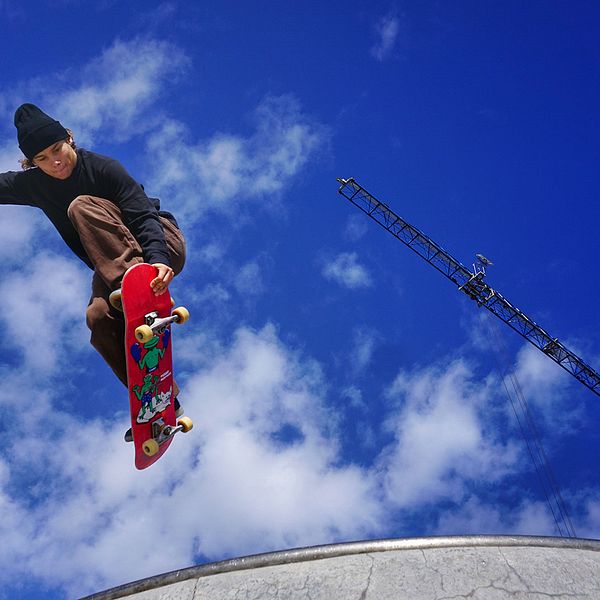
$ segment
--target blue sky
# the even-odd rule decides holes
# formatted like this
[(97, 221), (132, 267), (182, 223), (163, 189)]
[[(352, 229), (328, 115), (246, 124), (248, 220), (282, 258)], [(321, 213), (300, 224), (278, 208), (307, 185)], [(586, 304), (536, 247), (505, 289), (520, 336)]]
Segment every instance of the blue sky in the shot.
[[(174, 333), (175, 363), (184, 407), (195, 423), (194, 431), (175, 440), (166, 456), (147, 472), (134, 470), (132, 448), (121, 440), (129, 418), (126, 393), (89, 345), (84, 317), (91, 273), (68, 252), (54, 231), (33, 208), (0, 207), (0, 287), (5, 299), (0, 370), (4, 380), (3, 411), (21, 422), (4, 421), (0, 468), (2, 598), (72, 597), (192, 564), (284, 548), (359, 539), (475, 533), (554, 535), (558, 534), (502, 384), (502, 369), (514, 375), (523, 389), (578, 537), (600, 537), (600, 486), (598, 474), (600, 399), (503, 324), (486, 315), (433, 269), (338, 195), (336, 177), (352, 177), (469, 267), (477, 251), (494, 260), (486, 281), (597, 370), (600, 365), (598, 294), (599, 24), (600, 10), (594, 2), (261, 2), (182, 3), (59, 0), (18, 5), (0, 0), (3, 67), (0, 90), (0, 170), (17, 170), (19, 154), (11, 115), (21, 102), (34, 102), (72, 129), (80, 146), (115, 157), (178, 217), (188, 241), (188, 266), (171, 287), (177, 303), (188, 306), (192, 320)], [(154, 545), (160, 535), (169, 542), (157, 552)]]

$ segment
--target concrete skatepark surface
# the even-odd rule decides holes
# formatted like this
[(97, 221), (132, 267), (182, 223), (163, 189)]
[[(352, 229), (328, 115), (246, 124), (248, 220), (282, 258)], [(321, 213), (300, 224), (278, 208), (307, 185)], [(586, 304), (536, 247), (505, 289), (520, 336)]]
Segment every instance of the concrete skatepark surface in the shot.
[(414, 538), (337, 544), (262, 554), (191, 567), (127, 584), (89, 596), (82, 600), (203, 600), (236, 599), (386, 600), (390, 599), (435, 600), (468, 598), (472, 600), (579, 599), (600, 600), (600, 541), (566, 538), (515, 536), (455, 536), (449, 537)]

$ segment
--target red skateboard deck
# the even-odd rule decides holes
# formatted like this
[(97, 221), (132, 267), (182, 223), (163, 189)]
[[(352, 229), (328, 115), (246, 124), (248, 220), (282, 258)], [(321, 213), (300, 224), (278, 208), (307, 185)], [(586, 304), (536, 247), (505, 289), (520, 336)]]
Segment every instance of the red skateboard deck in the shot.
[(128, 269), (123, 278), (120, 298), (125, 318), (125, 347), (133, 440), (135, 451), (135, 465), (137, 469), (145, 469), (158, 460), (166, 451), (177, 431), (187, 431), (192, 427), (191, 420), (183, 417), (177, 422), (174, 405), (171, 331), (171, 323), (187, 321), (187, 311), (179, 308), (172, 312), (172, 301), (168, 290), (156, 297), (149, 284), (156, 276), (156, 268), (146, 263), (140, 263)]

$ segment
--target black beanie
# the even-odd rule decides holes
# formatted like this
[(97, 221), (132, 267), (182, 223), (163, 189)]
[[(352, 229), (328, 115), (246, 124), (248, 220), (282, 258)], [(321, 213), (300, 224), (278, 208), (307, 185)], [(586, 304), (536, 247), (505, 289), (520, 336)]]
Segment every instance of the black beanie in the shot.
[(57, 121), (51, 118), (35, 105), (27, 103), (22, 105), (16, 110), (14, 118), (14, 123), (17, 130), (18, 143), (21, 150), (26, 157), (31, 160), (37, 154), (56, 142), (62, 140), (67, 139), (69, 135), (65, 128)]

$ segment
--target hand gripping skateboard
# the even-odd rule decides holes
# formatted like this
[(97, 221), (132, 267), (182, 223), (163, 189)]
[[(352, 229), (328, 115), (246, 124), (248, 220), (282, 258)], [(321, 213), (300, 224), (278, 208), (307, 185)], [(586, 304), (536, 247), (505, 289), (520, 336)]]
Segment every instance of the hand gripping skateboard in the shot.
[(125, 319), (125, 348), (133, 440), (135, 451), (135, 466), (139, 469), (145, 469), (158, 460), (167, 449), (176, 433), (189, 431), (193, 425), (189, 417), (180, 417), (177, 421), (174, 408), (171, 327), (172, 323), (184, 323), (190, 317), (188, 312), (183, 306), (172, 311), (173, 302), (168, 290), (156, 297), (149, 284), (156, 276), (156, 268), (146, 263), (139, 263), (127, 270), (123, 278), (122, 287), (111, 294), (110, 301), (112, 305), (123, 310)]

